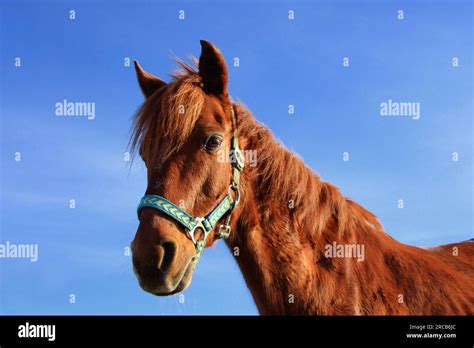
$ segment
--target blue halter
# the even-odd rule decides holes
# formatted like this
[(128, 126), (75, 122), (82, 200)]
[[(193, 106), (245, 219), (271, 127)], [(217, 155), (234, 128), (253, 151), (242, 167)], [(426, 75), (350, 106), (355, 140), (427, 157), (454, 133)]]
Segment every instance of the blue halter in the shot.
[[(230, 156), (233, 169), (233, 176), (227, 194), (219, 204), (206, 216), (195, 218), (165, 198), (158, 195), (145, 195), (141, 200), (137, 210), (138, 218), (140, 221), (141, 211), (144, 208), (154, 208), (167, 215), (184, 227), (194, 244), (196, 249), (196, 255), (194, 264), (196, 264), (205, 246), (207, 237), (221, 218), (227, 214), (225, 221), (219, 227), (216, 237), (220, 239), (225, 239), (231, 234), (230, 218), (233, 211), (239, 202), (240, 198), (240, 174), (244, 167), (244, 158), (238, 144), (238, 140), (236, 126), (236, 115), (232, 106), (231, 108), (234, 130), (231, 146)], [(203, 230), (203, 237), (196, 241), (194, 233), (199, 228)], [(231, 196), (231, 191), (234, 191), (235, 199)]]

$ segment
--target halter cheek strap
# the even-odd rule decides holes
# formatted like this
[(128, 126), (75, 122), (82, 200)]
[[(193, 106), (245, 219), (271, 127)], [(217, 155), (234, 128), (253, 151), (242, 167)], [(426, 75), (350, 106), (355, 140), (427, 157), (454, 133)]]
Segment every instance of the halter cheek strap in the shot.
[[(231, 143), (230, 160), (232, 164), (232, 177), (227, 194), (219, 204), (206, 216), (196, 218), (190, 215), (176, 205), (159, 195), (145, 195), (141, 200), (137, 210), (139, 221), (142, 208), (151, 208), (156, 209), (172, 218), (184, 227), (194, 244), (196, 249), (196, 256), (194, 260), (193, 269), (197, 263), (205, 246), (207, 237), (221, 218), (227, 214), (224, 223), (219, 226), (219, 230), (216, 233), (216, 238), (221, 239), (227, 238), (231, 234), (230, 220), (232, 212), (239, 202), (240, 198), (240, 174), (244, 167), (244, 157), (239, 147), (237, 131), (237, 124), (236, 115), (232, 106), (231, 107), (233, 125), (233, 135)], [(195, 238), (194, 232), (199, 228), (203, 230), (203, 236), (198, 241)], [(231, 196), (231, 191), (234, 191), (235, 199)]]

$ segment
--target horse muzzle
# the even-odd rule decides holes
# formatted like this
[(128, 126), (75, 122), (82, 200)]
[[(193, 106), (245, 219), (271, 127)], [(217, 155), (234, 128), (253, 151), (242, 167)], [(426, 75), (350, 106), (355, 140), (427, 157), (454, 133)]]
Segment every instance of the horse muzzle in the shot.
[(196, 256), (191, 247), (191, 253), (184, 250), (180, 250), (177, 243), (170, 239), (147, 250), (143, 248), (137, 248), (135, 240), (132, 244), (132, 259), (134, 272), (139, 282), (140, 287), (144, 290), (155, 295), (162, 296), (171, 295), (185, 290), (191, 282), (194, 265), (194, 260)]

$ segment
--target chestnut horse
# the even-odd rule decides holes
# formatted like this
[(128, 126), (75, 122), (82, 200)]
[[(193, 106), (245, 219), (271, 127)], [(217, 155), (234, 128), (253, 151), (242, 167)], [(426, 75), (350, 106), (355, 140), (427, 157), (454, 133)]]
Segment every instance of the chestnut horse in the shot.
[[(147, 167), (148, 182), (145, 196), (140, 205), (138, 230), (132, 244), (134, 270), (142, 288), (155, 295), (170, 295), (184, 290), (189, 286), (194, 268), (203, 247), (212, 245), (218, 237), (228, 237), (225, 242), (234, 254), (260, 313), (266, 315), (308, 314), (327, 315), (461, 315), (474, 313), (474, 242), (468, 241), (431, 248), (421, 248), (400, 243), (388, 235), (374, 215), (355, 202), (343, 196), (337, 187), (323, 181), (296, 156), (276, 142), (269, 130), (257, 122), (249, 110), (240, 104), (232, 102), (227, 89), (228, 73), (225, 61), (219, 50), (208, 41), (201, 41), (202, 50), (197, 68), (178, 60), (181, 67), (168, 83), (146, 72), (135, 62), (139, 85), (146, 99), (136, 116), (131, 148), (138, 150)], [(236, 166), (232, 151), (242, 154), (257, 154), (255, 165)]]

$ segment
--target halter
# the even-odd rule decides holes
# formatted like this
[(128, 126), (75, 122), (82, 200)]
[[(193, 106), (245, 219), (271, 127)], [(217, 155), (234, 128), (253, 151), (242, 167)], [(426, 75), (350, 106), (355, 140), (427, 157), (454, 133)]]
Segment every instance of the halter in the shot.
[[(219, 204), (207, 215), (203, 217), (194, 217), (189, 214), (176, 205), (159, 195), (147, 195), (143, 196), (137, 209), (138, 218), (140, 221), (140, 213), (143, 208), (154, 208), (167, 215), (183, 226), (186, 230), (192, 241), (196, 249), (196, 254), (193, 267), (194, 268), (201, 255), (206, 243), (206, 238), (221, 218), (227, 214), (224, 223), (219, 226), (219, 230), (216, 234), (216, 238), (221, 239), (227, 238), (231, 232), (230, 221), (231, 215), (234, 209), (240, 201), (240, 174), (244, 167), (244, 157), (239, 147), (237, 133), (237, 124), (236, 115), (231, 105), (232, 120), (233, 124), (233, 134), (231, 144), (230, 158), (233, 170), (232, 177), (227, 194)], [(197, 241), (195, 238), (195, 232), (199, 227), (203, 232), (203, 237)], [(235, 200), (231, 194), (232, 190), (235, 195)]]

